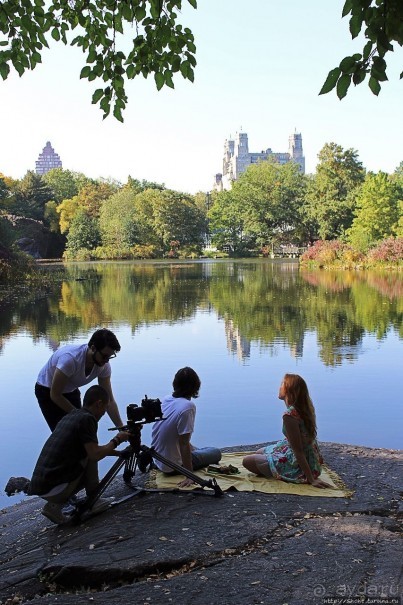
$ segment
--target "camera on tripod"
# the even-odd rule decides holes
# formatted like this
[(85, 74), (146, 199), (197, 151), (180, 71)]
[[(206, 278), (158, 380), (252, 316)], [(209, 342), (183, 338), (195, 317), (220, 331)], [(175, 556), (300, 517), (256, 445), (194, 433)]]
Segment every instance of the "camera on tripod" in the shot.
[(161, 401), (158, 399), (149, 399), (146, 394), (140, 405), (135, 404), (129, 404), (126, 411), (127, 415), (127, 424), (129, 431), (132, 425), (150, 423), (163, 419), (163, 415), (161, 407)]

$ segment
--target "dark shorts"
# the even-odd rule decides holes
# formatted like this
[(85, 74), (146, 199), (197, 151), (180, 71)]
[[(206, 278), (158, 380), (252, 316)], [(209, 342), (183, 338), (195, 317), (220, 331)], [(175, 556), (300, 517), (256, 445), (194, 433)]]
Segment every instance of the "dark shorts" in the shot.
[[(60, 419), (66, 415), (65, 411), (61, 409), (58, 405), (54, 403), (50, 396), (50, 388), (36, 383), (35, 386), (35, 394), (44, 417), (52, 433)], [(75, 408), (80, 409), (81, 407), (81, 397), (79, 389), (75, 389), (74, 391), (62, 394)]]

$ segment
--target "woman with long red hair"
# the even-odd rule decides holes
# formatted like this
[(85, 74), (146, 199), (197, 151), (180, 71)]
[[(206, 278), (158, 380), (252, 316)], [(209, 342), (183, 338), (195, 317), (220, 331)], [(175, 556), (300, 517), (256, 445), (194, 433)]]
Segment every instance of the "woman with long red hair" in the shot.
[(319, 478), (322, 469), (321, 466), (323, 462), (316, 439), (317, 433), (315, 411), (306, 383), (302, 377), (296, 374), (285, 374), (279, 389), (278, 397), (286, 404), (286, 410), (283, 415), (283, 429), (284, 439), (260, 449), (255, 453), (244, 457), (243, 466), (252, 473), (295, 483), (308, 483), (317, 488), (333, 487)]

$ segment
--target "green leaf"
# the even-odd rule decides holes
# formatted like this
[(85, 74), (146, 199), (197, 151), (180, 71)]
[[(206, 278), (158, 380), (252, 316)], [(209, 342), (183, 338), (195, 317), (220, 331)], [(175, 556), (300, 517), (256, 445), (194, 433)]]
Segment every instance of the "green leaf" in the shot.
[(364, 81), (366, 77), (366, 70), (364, 69), (360, 69), (360, 70), (353, 74), (353, 81), (354, 85), (358, 85)]
[(0, 74), (3, 80), (6, 80), (9, 74), (10, 70), (10, 68), (8, 64), (6, 63), (0, 63)]
[(89, 77), (91, 73), (91, 69), (90, 67), (86, 65), (81, 71), (80, 75), (80, 79), (84, 78), (88, 78)]
[(13, 65), (16, 70), (21, 78), (25, 70), (22, 64), (19, 62), (15, 60), (14, 62), (13, 60)]
[(92, 104), (96, 104), (104, 95), (104, 90), (100, 88), (100, 89), (95, 90), (92, 97)]
[(325, 82), (322, 87), (321, 92), (320, 90), (319, 95), (326, 94), (332, 90), (336, 85), (339, 78), (341, 74), (341, 69), (338, 67), (330, 71)]
[(337, 95), (340, 100), (346, 96), (347, 92), (348, 89), (351, 83), (351, 79), (352, 79), (350, 74), (342, 74), (337, 83), (337, 85), (336, 92), (337, 90)]
[(193, 82), (194, 82), (194, 72), (192, 68), (192, 67), (189, 66), (188, 71), (188, 76), (187, 76), (190, 81)]
[(351, 12), (353, 4), (352, 0), (346, 0), (345, 4), (344, 5), (342, 13), (342, 17), (344, 17)]
[(374, 95), (378, 96), (379, 93), (381, 89), (381, 87), (379, 83), (375, 78), (371, 76), (368, 84), (370, 88)]
[(113, 114), (115, 118), (119, 121), (123, 123), (123, 120), (124, 122), (122, 115), (121, 110), (115, 103)]
[(363, 59), (366, 60), (367, 60), (372, 50), (373, 44), (371, 41), (368, 41), (365, 45), (363, 51)]
[(351, 35), (353, 39), (357, 37), (361, 30), (362, 24), (362, 17), (355, 15), (350, 20), (350, 27), (349, 25)]
[(345, 73), (353, 73), (356, 62), (352, 56), (349, 56), (344, 58), (341, 62), (339, 66), (342, 72)]
[(164, 74), (165, 82), (167, 86), (173, 89), (174, 89), (174, 84), (172, 78), (172, 72), (171, 72), (168, 70), (166, 70)]
[(51, 33), (52, 38), (57, 41), (61, 40), (60, 39), (60, 33), (58, 29), (56, 28), (54, 28)]
[(131, 64), (127, 67), (126, 72), (126, 74), (128, 79), (133, 79), (136, 75), (136, 69), (134, 65), (132, 64)]
[(189, 61), (186, 60), (182, 62), (180, 66), (180, 70), (183, 77), (186, 78), (188, 77), (188, 71), (190, 67), (190, 65)]
[(158, 72), (156, 72), (154, 76), (155, 82), (156, 82), (156, 86), (158, 91), (162, 88), (165, 82), (165, 79), (162, 73)]

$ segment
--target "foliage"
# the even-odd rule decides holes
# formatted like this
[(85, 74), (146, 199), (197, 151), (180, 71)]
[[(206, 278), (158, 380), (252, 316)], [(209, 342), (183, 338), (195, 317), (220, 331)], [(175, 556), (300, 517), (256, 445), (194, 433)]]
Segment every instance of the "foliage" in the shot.
[(192, 196), (183, 193), (170, 190), (164, 190), (161, 193), (157, 203), (153, 206), (153, 228), (159, 240), (161, 246), (164, 250), (168, 250), (172, 241), (177, 240), (181, 246), (194, 244), (202, 246), (203, 240), (203, 236), (206, 229), (205, 216), (195, 204)]
[(249, 167), (233, 185), (231, 191), (220, 192), (212, 197), (213, 205), (208, 214), (212, 239), (212, 243), (221, 249), (228, 246), (234, 254), (245, 254), (248, 250), (273, 242), (284, 243), (306, 238), (306, 232), (301, 226), (302, 222), (298, 212), (305, 194), (305, 177), (299, 171), (298, 165), (292, 162), (282, 165), (273, 161), (264, 161)]
[(60, 233), (59, 222), (59, 217), (57, 211), (57, 205), (55, 201), (50, 201), (45, 204), (44, 214), (44, 218), (51, 232), (56, 233)]
[(238, 198), (238, 205), (242, 210), (244, 218), (245, 232), (256, 244), (260, 245), (275, 241), (279, 243), (289, 243), (295, 239), (295, 233), (300, 220), (298, 209), (303, 200), (305, 191), (305, 176), (300, 173), (299, 166), (293, 162), (282, 165), (276, 162), (264, 161), (250, 166), (233, 185), (233, 195)]
[(137, 214), (135, 204), (135, 194), (131, 189), (125, 188), (113, 195), (102, 203), (100, 210), (99, 224), (103, 246), (115, 247), (115, 251), (125, 248), (129, 248), (138, 242), (137, 237), (138, 230), (137, 223)]
[(81, 173), (75, 172), (61, 168), (53, 168), (42, 176), (43, 181), (52, 189), (52, 200), (59, 204), (65, 199), (69, 199), (77, 195), (83, 186), (95, 182), (91, 179), (90, 179)]
[(26, 280), (32, 278), (36, 272), (35, 262), (31, 257), (20, 251), (16, 248), (7, 249), (0, 245), (0, 284), (8, 284)]
[(41, 176), (32, 171), (28, 171), (22, 180), (18, 181), (15, 186), (14, 195), (15, 199), (14, 204), (15, 213), (30, 218), (43, 221), (46, 203), (52, 199), (52, 192), (49, 186), (43, 181)]
[(82, 210), (89, 216), (95, 218), (99, 217), (101, 207), (103, 202), (111, 196), (116, 190), (116, 186), (105, 182), (93, 182), (83, 186), (75, 196), (70, 199), (63, 200), (57, 207), (57, 211), (60, 215), (60, 229), (61, 233), (65, 233), (70, 230), (71, 223), (77, 213)]
[[(101, 86), (93, 92), (92, 103), (99, 103), (104, 118), (108, 116), (113, 105), (113, 116), (123, 122), (122, 112), (127, 102), (125, 88), (126, 82), (141, 74), (144, 78), (153, 73), (158, 91), (164, 86), (174, 87), (173, 78), (175, 73), (180, 73), (184, 79), (194, 80), (193, 68), (196, 64), (194, 38), (191, 30), (177, 22), (183, 0), (94, 0), (90, 3), (86, 0), (52, 0), (48, 3), (43, 0), (4, 0), (0, 7), (0, 31), (4, 36), (0, 43), (3, 48), (0, 52), (0, 74), (4, 80), (9, 76), (11, 64), (20, 76), (26, 71), (34, 69), (37, 64), (42, 62), (43, 47), (48, 47), (50, 40), (79, 47), (86, 56), (84, 65), (79, 77), (89, 81), (100, 80)], [(77, 35), (71, 40), (71, 34), (77, 27)], [(196, 0), (187, 1), (196, 9)], [(133, 47), (126, 49), (129, 37)]]
[(368, 256), (370, 260), (386, 264), (391, 263), (403, 263), (403, 237), (390, 237), (381, 242), (368, 253)]
[[(341, 99), (345, 97), (351, 84), (358, 85), (362, 83), (369, 73), (368, 86), (374, 95), (378, 95), (381, 89), (381, 82), (387, 81), (387, 64), (385, 58), (388, 52), (394, 52), (393, 42), (403, 46), (403, 3), (399, 0), (346, 0), (342, 13), (343, 17), (351, 14), (349, 23), (351, 36), (354, 40), (364, 28), (364, 35), (366, 42), (361, 53), (356, 53), (343, 59), (338, 66), (330, 71), (324, 84), (319, 94), (325, 94), (336, 88), (337, 96)], [(399, 77), (403, 79), (403, 71)]]
[(66, 252), (68, 257), (70, 257), (78, 254), (80, 250), (84, 249), (88, 251), (95, 248), (99, 245), (101, 240), (98, 223), (97, 219), (90, 216), (81, 208), (76, 214), (72, 220), (67, 238)]
[(7, 215), (2, 211), (0, 211), (0, 245), (8, 247), (12, 244), (15, 239), (15, 230), (14, 226), (10, 220), (9, 220)]
[(344, 268), (355, 267), (362, 264), (364, 257), (360, 252), (355, 250), (343, 242), (336, 240), (329, 241), (319, 240), (312, 246), (307, 249), (302, 255), (300, 259), (301, 265), (309, 265), (323, 267), (328, 267), (337, 265)]
[(316, 174), (308, 182), (306, 198), (301, 210), (306, 220), (316, 225), (316, 232), (320, 239), (337, 239), (342, 233), (352, 225), (354, 204), (354, 190), (361, 184), (365, 177), (365, 172), (355, 150), (351, 149), (344, 150), (341, 146), (333, 142), (326, 143), (318, 155), (319, 162), (317, 166)]
[(245, 220), (240, 198), (235, 195), (233, 191), (223, 191), (213, 196), (213, 204), (208, 213), (209, 221), (209, 227), (212, 244), (221, 250), (227, 248), (235, 255), (240, 255), (248, 249), (250, 242), (249, 238), (245, 235)]
[(124, 187), (129, 188), (136, 194), (144, 191), (150, 189), (165, 190), (165, 185), (154, 182), (148, 181), (144, 179), (141, 180), (135, 179), (130, 176), (129, 175), (127, 184)]
[(375, 174), (369, 173), (357, 192), (356, 199), (355, 217), (351, 228), (347, 231), (346, 236), (350, 244), (359, 250), (365, 252), (377, 242), (397, 232), (399, 215), (399, 202), (403, 202), (403, 189), (385, 173), (381, 172)]

